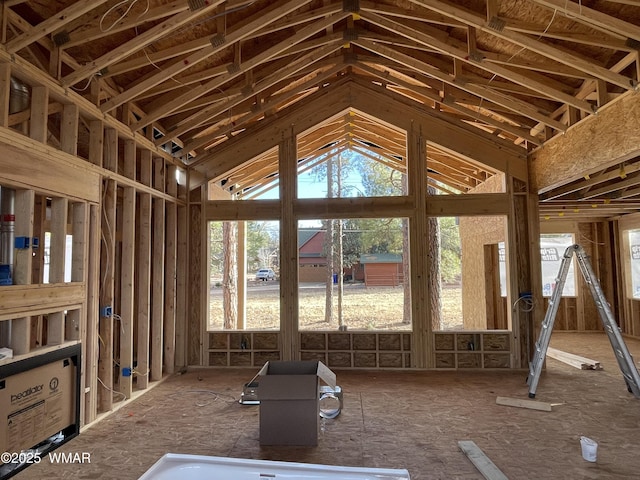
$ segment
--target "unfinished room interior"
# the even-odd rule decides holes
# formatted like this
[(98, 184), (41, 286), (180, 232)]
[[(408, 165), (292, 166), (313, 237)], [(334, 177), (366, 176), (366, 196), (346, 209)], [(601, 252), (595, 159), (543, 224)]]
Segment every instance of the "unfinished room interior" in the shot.
[(497, 479), (636, 478), (640, 469), (640, 380), (635, 359), (640, 353), (640, 0), (1, 0), (0, 35), (0, 478), (188, 478)]

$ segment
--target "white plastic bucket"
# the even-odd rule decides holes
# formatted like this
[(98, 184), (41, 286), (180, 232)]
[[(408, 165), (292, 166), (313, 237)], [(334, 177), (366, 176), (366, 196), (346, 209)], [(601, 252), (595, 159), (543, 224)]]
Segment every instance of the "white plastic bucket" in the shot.
[(587, 437), (581, 436), (580, 439), (582, 454), (583, 458), (587, 461), (592, 462), (596, 462), (597, 458), (597, 451), (598, 443), (591, 439)]

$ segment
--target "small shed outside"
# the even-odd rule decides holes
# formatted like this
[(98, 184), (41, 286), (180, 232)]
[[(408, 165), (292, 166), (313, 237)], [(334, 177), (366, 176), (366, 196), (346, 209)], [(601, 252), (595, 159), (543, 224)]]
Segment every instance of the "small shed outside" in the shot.
[(386, 253), (380, 254), (363, 254), (360, 258), (360, 262), (364, 268), (364, 274), (365, 286), (398, 286), (402, 284), (403, 280), (402, 256), (400, 254)]

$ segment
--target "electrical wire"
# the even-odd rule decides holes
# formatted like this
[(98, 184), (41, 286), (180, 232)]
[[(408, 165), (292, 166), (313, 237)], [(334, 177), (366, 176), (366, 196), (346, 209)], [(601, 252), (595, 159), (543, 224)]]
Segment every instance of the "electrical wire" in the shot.
[(534, 299), (530, 296), (521, 295), (513, 304), (513, 310), (515, 311), (521, 301), (524, 306), (520, 305), (520, 311), (526, 313), (530, 312), (534, 310), (535, 304)]
[[(121, 21), (127, 16), (133, 7), (139, 0), (122, 0), (122, 1), (114, 5), (105, 12), (101, 18), (99, 23), (99, 27), (101, 32), (105, 33), (111, 30)], [(131, 2), (129, 6), (125, 12), (107, 28), (103, 28), (103, 23), (107, 16), (117, 8), (128, 3)], [(146, 14), (149, 10), (150, 6), (150, 0), (147, 0), (147, 4), (146, 8), (142, 13), (138, 15), (138, 19), (139, 18)]]
[(123, 393), (115, 390), (109, 387), (98, 377), (96, 377), (99, 383), (107, 390), (117, 394), (122, 395), (124, 401), (125, 400), (127, 399), (127, 396)]
[[(105, 235), (104, 230), (105, 229), (101, 228), (101, 238), (105, 245), (106, 259), (106, 266), (105, 270), (100, 287), (100, 295), (101, 297), (105, 287), (107, 275), (109, 273), (111, 266), (110, 250)], [(109, 238), (113, 240), (113, 236), (111, 227), (109, 223), (106, 208), (105, 202), (107, 190), (106, 186), (104, 187), (102, 198), (102, 208), (105, 222), (109, 234)]]
[(87, 81), (86, 85), (82, 88), (72, 86), (71, 88), (75, 91), (79, 92), (83, 92), (87, 90), (89, 88), (91, 81), (97, 76), (94, 74), (92, 75), (91, 75)]

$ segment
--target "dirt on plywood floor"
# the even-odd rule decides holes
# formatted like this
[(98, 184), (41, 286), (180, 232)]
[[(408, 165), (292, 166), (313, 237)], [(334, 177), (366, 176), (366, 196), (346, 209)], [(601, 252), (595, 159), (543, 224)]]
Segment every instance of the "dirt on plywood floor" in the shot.
[[(170, 377), (147, 393), (84, 431), (57, 451), (72, 453), (90, 452), (91, 464), (53, 464), (46, 458), (17, 475), (16, 480), (51, 478), (106, 479), (137, 479), (166, 452), (365, 467), (407, 468), (413, 480), (436, 479), (483, 479), (481, 475), (457, 446), (459, 440), (473, 440), (509, 479), (635, 479), (640, 469), (640, 401), (628, 393), (605, 334), (553, 334), (553, 347), (601, 361), (604, 371), (579, 370), (551, 359), (538, 384), (536, 400), (554, 404), (552, 412), (539, 411), (496, 405), (496, 396), (528, 399), (525, 371), (336, 371), (338, 382), (344, 393), (344, 409), (336, 419), (322, 421), (318, 447), (259, 447), (259, 406), (240, 406), (238, 400), (242, 385), (256, 373), (251, 369), (195, 369)], [(598, 442), (597, 462), (591, 464), (581, 457), (580, 436), (586, 436)], [(629, 349), (637, 359), (640, 354), (640, 340), (628, 340)]]

